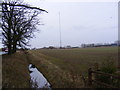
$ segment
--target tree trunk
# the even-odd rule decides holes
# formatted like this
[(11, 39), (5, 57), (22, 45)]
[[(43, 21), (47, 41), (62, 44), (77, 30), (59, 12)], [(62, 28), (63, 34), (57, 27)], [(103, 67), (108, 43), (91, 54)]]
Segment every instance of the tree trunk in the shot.
[(17, 49), (16, 47), (17, 45), (17, 41), (15, 39), (13, 43), (13, 48), (12, 53), (15, 53)]
[[(8, 48), (8, 54), (12, 54), (12, 46), (11, 33), (11, 27), (8, 32), (8, 42), (7, 40), (8, 44), (7, 46)], [(9, 27), (10, 27), (10, 26), (9, 25)]]
[(12, 53), (11, 46), (9, 43), (7, 47), (8, 47), (8, 54), (11, 54)]

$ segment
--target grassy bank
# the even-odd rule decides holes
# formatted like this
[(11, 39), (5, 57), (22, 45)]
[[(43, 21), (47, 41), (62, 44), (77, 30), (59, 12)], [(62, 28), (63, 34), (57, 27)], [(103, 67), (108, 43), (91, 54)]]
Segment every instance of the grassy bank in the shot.
[(28, 70), (27, 66), (28, 68), (28, 63), (25, 56), (23, 52), (18, 52), (12, 55), (3, 55), (2, 58), (2, 84), (3, 88), (28, 88), (29, 86), (29, 79), (30, 79)]

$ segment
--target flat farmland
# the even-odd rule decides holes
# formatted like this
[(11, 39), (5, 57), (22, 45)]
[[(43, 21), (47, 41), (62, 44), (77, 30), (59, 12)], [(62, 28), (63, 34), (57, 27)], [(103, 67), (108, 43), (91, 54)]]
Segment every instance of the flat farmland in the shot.
[(41, 53), (45, 55), (44, 58), (52, 63), (56, 65), (63, 70), (66, 71), (78, 74), (82, 74), (86, 76), (87, 75), (87, 71), (89, 67), (94, 68), (95, 65), (101, 66), (102, 62), (109, 60), (113, 60), (117, 66), (118, 52), (118, 47), (97, 47), (95, 48), (83, 48), (67, 49), (46, 49), (32, 50), (32, 52), (38, 54), (36, 53)]

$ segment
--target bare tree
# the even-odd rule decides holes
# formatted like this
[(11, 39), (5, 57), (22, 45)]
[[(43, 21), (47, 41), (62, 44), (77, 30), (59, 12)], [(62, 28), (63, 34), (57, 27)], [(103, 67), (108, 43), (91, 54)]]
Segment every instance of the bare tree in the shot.
[(42, 12), (40, 11), (48, 12), (44, 10), (36, 7), (31, 7), (28, 5), (21, 4), (21, 2), (17, 1), (6, 1), (2, 3), (2, 31), (3, 39), (3, 43), (8, 49), (8, 54), (15, 53), (18, 46), (19, 47), (25, 48), (28, 44), (30, 39), (33, 38), (34, 32), (38, 30), (37, 29), (36, 26), (40, 24), (40, 20), (38, 19), (38, 15)]

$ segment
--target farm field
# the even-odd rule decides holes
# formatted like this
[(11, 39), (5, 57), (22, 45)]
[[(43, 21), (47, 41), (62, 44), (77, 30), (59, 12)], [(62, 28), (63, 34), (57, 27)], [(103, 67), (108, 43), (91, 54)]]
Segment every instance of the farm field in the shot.
[(86, 48), (68, 49), (43, 49), (31, 50), (27, 51), (27, 53), (21, 51), (9, 56), (10, 55), (3, 55), (2, 58), (2, 74), (3, 82), (2, 80), (3, 87), (12, 88), (22, 88), (20, 87), (26, 88), (30, 88), (29, 83), (30, 78), (28, 69), (28, 65), (31, 63), (35, 65), (38, 69), (46, 78), (49, 81), (53, 88), (70, 88), (68, 87), (75, 88), (83, 88), (85, 83), (82, 77), (83, 76), (87, 78), (87, 72), (88, 68), (92, 67), (93, 68), (98, 63), (100, 67), (103, 61), (112, 60), (117, 64), (117, 60), (118, 48), (116, 47), (102, 47), (100, 48)]
[(87, 75), (87, 71), (89, 67), (94, 68), (95, 65), (98, 64), (98, 66), (101, 66), (102, 62), (109, 60), (113, 60), (117, 66), (117, 61), (118, 55), (117, 57), (118, 51), (118, 47), (99, 47), (95, 48), (85, 48), (69, 49), (45, 49), (35, 50), (31, 52), (37, 53), (41, 53), (47, 56), (43, 57), (47, 59), (45, 60), (48, 60), (62, 69), (73, 73), (80, 74), (80, 73), (86, 76)]

